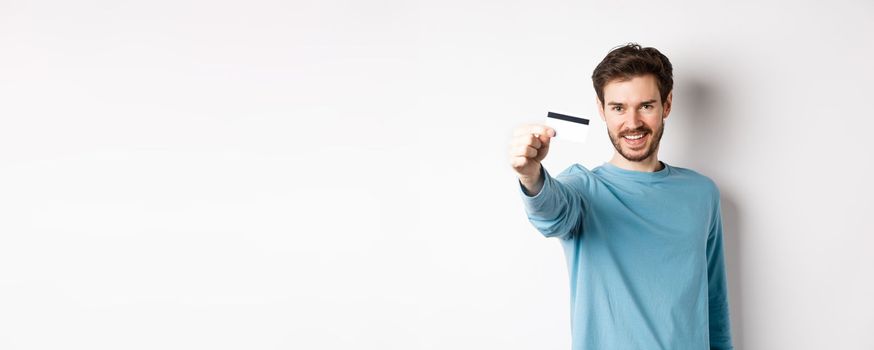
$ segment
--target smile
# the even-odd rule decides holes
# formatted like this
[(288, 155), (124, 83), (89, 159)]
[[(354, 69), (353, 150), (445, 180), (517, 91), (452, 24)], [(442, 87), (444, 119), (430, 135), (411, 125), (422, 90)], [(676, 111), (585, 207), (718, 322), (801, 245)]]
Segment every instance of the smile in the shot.
[(627, 144), (633, 147), (643, 145), (646, 139), (645, 136), (649, 133), (640, 133), (642, 134), (631, 135), (627, 135), (623, 136), (623, 138)]

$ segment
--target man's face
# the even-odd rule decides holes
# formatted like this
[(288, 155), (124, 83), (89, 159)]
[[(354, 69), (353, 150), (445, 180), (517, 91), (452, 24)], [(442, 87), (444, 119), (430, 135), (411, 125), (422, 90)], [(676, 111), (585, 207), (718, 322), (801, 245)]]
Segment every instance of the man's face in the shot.
[(614, 80), (606, 84), (604, 88), (604, 106), (597, 98), (601, 117), (606, 123), (610, 139), (619, 154), (629, 161), (640, 162), (656, 156), (659, 144), (664, 128), (664, 120), (670, 112), (672, 93), (669, 94), (665, 103), (661, 102), (657, 81), (654, 75), (644, 75), (635, 77), (626, 81)]

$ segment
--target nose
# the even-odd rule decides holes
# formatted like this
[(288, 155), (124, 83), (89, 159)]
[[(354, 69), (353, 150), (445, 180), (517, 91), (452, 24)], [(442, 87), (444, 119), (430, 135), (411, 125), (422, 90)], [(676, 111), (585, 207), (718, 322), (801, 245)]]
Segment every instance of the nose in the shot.
[(628, 120), (626, 120), (626, 126), (628, 130), (634, 130), (642, 126), (643, 126), (642, 117), (639, 111), (635, 110), (628, 114), (629, 116)]

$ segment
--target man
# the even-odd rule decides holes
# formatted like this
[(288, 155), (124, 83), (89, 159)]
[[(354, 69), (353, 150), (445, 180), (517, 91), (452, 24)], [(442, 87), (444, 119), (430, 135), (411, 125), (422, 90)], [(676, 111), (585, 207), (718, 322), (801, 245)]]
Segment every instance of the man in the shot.
[(670, 165), (658, 159), (659, 144), (672, 103), (672, 64), (659, 50), (631, 43), (611, 51), (596, 68), (592, 76), (600, 116), (605, 122), (615, 150), (612, 160), (590, 170), (576, 163), (554, 178), (540, 164), (547, 154), (555, 130), (542, 125), (526, 125), (516, 130), (511, 149), (511, 163), (518, 176), (520, 192), (529, 221), (546, 237), (556, 237), (563, 246), (570, 277), (573, 349), (658, 349), (671, 350), (732, 349), (723, 250), (723, 236), (718, 188), (712, 180), (694, 171)]

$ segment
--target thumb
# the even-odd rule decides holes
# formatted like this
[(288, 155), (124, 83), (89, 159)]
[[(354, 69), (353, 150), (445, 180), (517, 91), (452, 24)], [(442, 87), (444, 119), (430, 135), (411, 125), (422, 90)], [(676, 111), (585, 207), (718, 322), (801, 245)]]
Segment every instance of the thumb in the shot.
[(548, 129), (546, 133), (544, 134), (539, 135), (539, 139), (544, 145), (548, 145), (552, 137), (556, 136), (556, 131), (553, 129)]

